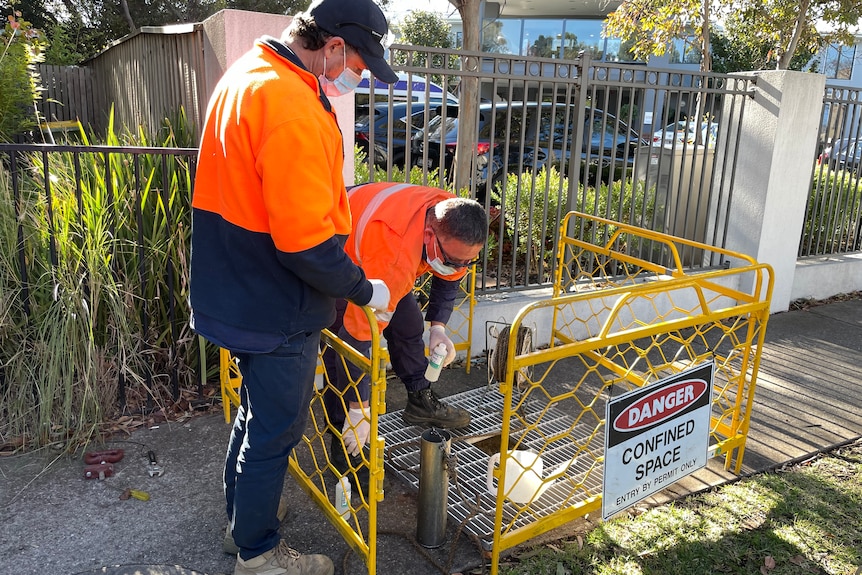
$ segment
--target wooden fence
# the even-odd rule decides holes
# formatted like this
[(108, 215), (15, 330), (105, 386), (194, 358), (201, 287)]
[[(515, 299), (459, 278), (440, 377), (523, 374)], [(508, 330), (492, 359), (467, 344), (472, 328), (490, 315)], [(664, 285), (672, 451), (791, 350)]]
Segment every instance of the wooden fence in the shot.
[(80, 121), (84, 125), (98, 126), (105, 107), (101, 91), (96, 89), (93, 70), (83, 66), (63, 66), (40, 64), (38, 70), (42, 92), (42, 98), (36, 102), (40, 120), (50, 122)]
[(202, 79), (203, 63), (202, 33), (196, 24), (153, 28), (146, 27), (117, 43), (80, 67), (39, 66), (44, 98), (36, 104), (42, 119), (51, 122), (79, 120), (84, 126), (99, 132), (104, 131), (112, 106), (115, 127), (136, 130), (140, 125), (154, 131), (168, 119), (173, 119), (182, 107), (193, 128), (199, 126), (206, 103), (205, 84)]

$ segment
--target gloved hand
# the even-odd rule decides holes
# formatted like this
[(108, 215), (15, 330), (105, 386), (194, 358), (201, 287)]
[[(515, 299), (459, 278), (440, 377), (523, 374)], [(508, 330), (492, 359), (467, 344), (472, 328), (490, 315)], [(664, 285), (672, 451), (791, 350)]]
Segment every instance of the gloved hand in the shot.
[(342, 430), (342, 436), (343, 442), (348, 453), (352, 456), (358, 455), (367, 442), (370, 431), (370, 421), (362, 408), (349, 408)]
[(384, 281), (379, 279), (369, 279), (368, 281), (372, 284), (373, 290), (372, 297), (366, 305), (376, 310), (384, 311), (388, 309), (390, 300), (390, 293), (388, 288)]
[(451, 339), (446, 336), (444, 325), (435, 324), (430, 327), (429, 332), (429, 349), (433, 350), (441, 343), (445, 345), (447, 352), (445, 359), (443, 361), (442, 366), (447, 366), (455, 359), (456, 355), (455, 347)]
[(384, 311), (376, 311), (374, 314), (377, 321), (380, 323), (388, 324), (391, 320), (394, 312)]

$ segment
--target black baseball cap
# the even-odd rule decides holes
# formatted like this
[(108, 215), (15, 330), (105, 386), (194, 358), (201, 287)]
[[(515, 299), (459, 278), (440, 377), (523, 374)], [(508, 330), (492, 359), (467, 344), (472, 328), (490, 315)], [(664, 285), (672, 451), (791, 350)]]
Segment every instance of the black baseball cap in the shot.
[(388, 84), (394, 83), (399, 79), (384, 58), (385, 44), (388, 33), (388, 24), (382, 10), (371, 0), (315, 0), (308, 9), (308, 14), (313, 17), (318, 27), (329, 34), (340, 37), (359, 52), (368, 68), (375, 77)]

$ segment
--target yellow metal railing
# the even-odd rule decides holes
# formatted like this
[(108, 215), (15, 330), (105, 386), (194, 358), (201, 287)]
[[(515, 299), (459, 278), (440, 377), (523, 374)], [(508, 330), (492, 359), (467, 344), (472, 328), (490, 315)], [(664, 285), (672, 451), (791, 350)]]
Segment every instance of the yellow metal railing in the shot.
[[(498, 484), (493, 531), (489, 533), (493, 575), (498, 572), (501, 552), (579, 517), (601, 510), (604, 460), (605, 407), (608, 399), (710, 360), (715, 363), (709, 446), (710, 455), (725, 455), (725, 468), (740, 471), (774, 279), (770, 267), (738, 253), (575, 212), (568, 214), (562, 225), (553, 298), (524, 306), (510, 325), (513, 334), (522, 326), (549, 325), (536, 318), (551, 316), (550, 333), (535, 339), (551, 342), (546, 348), (519, 354), (514, 337), (509, 339), (505, 377), (499, 386), (503, 399), (500, 445), (512, 450), (533, 450), (544, 463), (544, 474), (539, 473), (535, 493), (525, 502), (515, 503), (517, 484), (505, 479), (532, 466), (516, 465), (506, 449), (501, 449), (499, 467), (492, 470)], [(727, 262), (728, 267), (695, 273), (683, 272), (680, 250)], [(608, 230), (608, 242), (599, 246), (567, 235), (567, 230), (601, 227)], [(650, 261), (658, 253), (676, 263), (670, 270)]]
[[(370, 357), (366, 357), (327, 330), (321, 332), (321, 349), (317, 369), (318, 379), (322, 378), (322, 386), (316, 389), (311, 401), (309, 423), (303, 438), (295, 448), (289, 462), (289, 470), (299, 485), (317, 504), (346, 541), (365, 561), (371, 574), (376, 570), (376, 529), (377, 503), (383, 499), (383, 439), (379, 437), (377, 421), (380, 414), (385, 413), (386, 365), (386, 349), (381, 347), (376, 320), (371, 309), (365, 306), (364, 310), (371, 327), (372, 341)], [(330, 447), (343, 448), (342, 430), (330, 422), (323, 404), (324, 393), (328, 390), (337, 396), (344, 412), (349, 398), (356, 396), (356, 387), (362, 377), (368, 377), (371, 391), (369, 405), (370, 420), (369, 449), (362, 452), (359, 468), (350, 467), (346, 473), (359, 474), (368, 469), (369, 479), (368, 492), (363, 492), (361, 482), (356, 481), (358, 489), (352, 491), (350, 510), (346, 517), (342, 517), (335, 506), (335, 486), (341, 473), (331, 463)], [(223, 404), (226, 422), (231, 420), (231, 408), (240, 404), (239, 392), (242, 379), (238, 366), (228, 350), (221, 348), (219, 373)], [(322, 357), (327, 348), (334, 352), (341, 368), (347, 373), (346, 364), (350, 363), (357, 367), (360, 374), (356, 380), (350, 380), (347, 389), (338, 392), (334, 374), (327, 373)], [(330, 433), (338, 439), (337, 446), (329, 442)]]
[[(317, 504), (346, 541), (365, 560), (369, 575), (376, 573), (377, 523), (377, 503), (383, 499), (384, 441), (379, 435), (378, 417), (386, 412), (386, 369), (389, 354), (382, 344), (373, 311), (365, 306), (364, 310), (371, 327), (372, 341), (370, 357), (366, 357), (328, 330), (321, 332), (322, 348), (317, 370), (319, 384), (311, 401), (309, 423), (305, 434), (291, 456), (289, 470), (299, 485)], [(356, 388), (362, 377), (368, 377), (371, 391), (369, 405), (371, 424), (367, 451), (363, 452), (358, 469), (351, 468), (348, 473), (358, 474), (367, 469), (369, 473), (369, 493), (354, 489), (349, 514), (342, 518), (334, 504), (335, 486), (339, 472), (331, 463), (329, 436), (335, 436), (339, 443), (333, 448), (344, 448), (340, 430), (329, 421), (324, 406), (324, 394), (328, 391), (336, 395), (346, 413), (346, 403), (356, 396)], [(467, 353), (466, 369), (469, 373), (474, 305), (475, 266), (461, 282), (461, 292), (455, 303), (447, 329), (457, 350)], [(219, 352), (219, 375), (225, 420), (230, 423), (232, 408), (240, 404), (239, 392), (242, 379), (238, 366), (228, 350), (221, 348)], [(348, 363), (357, 367), (360, 373), (358, 379), (349, 381), (347, 389), (339, 392), (334, 384), (335, 374), (327, 373), (322, 357), (327, 348), (335, 354), (336, 362), (344, 372)], [(415, 290), (423, 312), (426, 305), (431, 276), (425, 275), (417, 281)]]

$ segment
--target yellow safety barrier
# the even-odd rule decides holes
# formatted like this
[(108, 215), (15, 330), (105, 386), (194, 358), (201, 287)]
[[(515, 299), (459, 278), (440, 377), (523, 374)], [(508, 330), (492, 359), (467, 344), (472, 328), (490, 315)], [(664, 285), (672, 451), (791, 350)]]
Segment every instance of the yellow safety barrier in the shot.
[[(310, 405), (309, 423), (305, 434), (290, 458), (289, 470), (299, 485), (317, 504), (346, 541), (365, 560), (369, 575), (376, 574), (377, 522), (377, 503), (383, 499), (384, 441), (379, 435), (378, 418), (385, 413), (387, 350), (382, 346), (375, 318), (371, 309), (365, 306), (364, 310), (371, 327), (372, 341), (370, 357), (366, 357), (328, 330), (321, 332), (322, 347), (317, 370), (319, 383)], [(349, 473), (358, 475), (368, 469), (370, 493), (353, 490), (349, 513), (343, 517), (335, 507), (335, 487), (339, 473), (331, 463), (330, 448), (343, 448), (342, 431), (329, 421), (324, 406), (324, 394), (329, 392), (335, 395), (345, 412), (347, 403), (356, 395), (356, 387), (362, 377), (368, 377), (371, 391), (369, 405), (371, 424), (367, 451), (363, 452), (359, 468), (350, 468)], [(461, 282), (461, 295), (456, 300), (448, 330), (457, 350), (466, 351), (468, 359), (465, 363), (469, 372), (475, 284), (475, 266)], [(231, 408), (240, 404), (239, 391), (242, 379), (238, 366), (228, 350), (221, 348), (219, 356), (219, 371), (222, 399), (226, 421), (231, 422)], [(334, 383), (335, 375), (327, 372), (322, 355), (327, 348), (335, 353), (335, 361), (344, 372), (348, 363), (357, 367), (361, 373), (358, 379), (350, 381), (346, 390), (339, 392)], [(430, 274), (417, 280), (415, 289), (422, 310), (427, 306), (427, 294), (430, 287)], [(337, 444), (330, 444), (332, 435), (337, 439)]]
[[(378, 434), (378, 417), (386, 411), (385, 396), (386, 387), (385, 350), (381, 348), (376, 321), (370, 308), (363, 309), (371, 325), (372, 343), (370, 357), (366, 357), (327, 330), (322, 331), (323, 349), (329, 348), (335, 352), (338, 368), (345, 370), (348, 363), (358, 367), (362, 374), (341, 393), (335, 385), (335, 375), (323, 370), (323, 389), (318, 389), (311, 401), (309, 424), (303, 437), (290, 458), (289, 469), (299, 486), (312, 498), (350, 546), (364, 559), (370, 573), (376, 572), (376, 545), (377, 503), (383, 499), (383, 477), (384, 443)], [(356, 482), (359, 489), (353, 490), (349, 513), (344, 518), (335, 507), (335, 486), (340, 473), (331, 463), (332, 455), (329, 448), (344, 449), (340, 426), (336, 427), (328, 419), (323, 403), (324, 393), (328, 390), (335, 394), (345, 413), (347, 412), (347, 402), (356, 397), (356, 387), (362, 377), (369, 377), (370, 391), (369, 405), (370, 427), (367, 451), (363, 451), (359, 468), (347, 470), (356, 477), (368, 469), (369, 481), (369, 493), (363, 492), (360, 480)], [(330, 435), (338, 439), (336, 443), (330, 443)]]
[[(447, 324), (447, 330), (458, 352), (464, 351), (466, 355), (465, 368), (466, 372), (470, 373), (470, 359), (472, 355), (472, 336), (475, 302), (476, 269), (474, 265), (462, 280), (460, 287), (460, 292), (455, 301), (452, 314)], [(427, 306), (431, 280), (433, 276), (429, 274), (425, 274), (418, 280), (414, 289), (421, 308), (424, 312)]]
[(239, 391), (242, 379), (238, 365), (228, 349), (219, 348), (219, 372), (220, 386), (224, 416), (227, 423), (231, 423), (231, 410), (232, 406), (238, 407), (240, 403)]
[[(573, 211), (562, 223), (553, 298), (525, 306), (512, 321), (511, 333), (528, 326), (550, 325), (550, 333), (533, 339), (551, 343), (543, 349), (519, 352), (515, 337), (509, 339), (505, 376), (498, 389), (502, 397), (502, 422), (498, 444), (499, 466), (490, 470), (496, 485), (492, 527), (482, 535), (492, 557), (491, 574), (498, 573), (501, 552), (577, 518), (601, 510), (604, 464), (605, 406), (611, 398), (711, 360), (715, 365), (708, 454), (725, 456), (725, 467), (739, 473), (747, 434), (773, 282), (771, 268), (741, 254)], [(716, 268), (698, 272), (684, 272), (680, 252), (720, 263)], [(593, 233), (609, 239), (600, 246), (577, 238)], [(675, 263), (672, 269), (652, 262), (658, 254)], [(528, 485), (513, 480), (534, 473)], [(530, 450), (535, 455), (512, 454)], [(539, 321), (540, 315), (553, 321)]]

